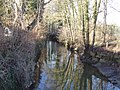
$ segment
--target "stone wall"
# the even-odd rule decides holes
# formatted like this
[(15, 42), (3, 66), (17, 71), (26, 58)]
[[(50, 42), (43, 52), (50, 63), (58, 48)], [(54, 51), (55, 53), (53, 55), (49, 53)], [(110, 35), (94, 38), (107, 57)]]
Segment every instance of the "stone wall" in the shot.
[(100, 62), (103, 63), (109, 63), (107, 62), (116, 63), (120, 63), (120, 52), (115, 52), (117, 53), (110, 51), (109, 51), (105, 49), (100, 47), (95, 47), (97, 48), (92, 48), (94, 49), (90, 50), (86, 53), (82, 54), (81, 58), (83, 62), (96, 63)]

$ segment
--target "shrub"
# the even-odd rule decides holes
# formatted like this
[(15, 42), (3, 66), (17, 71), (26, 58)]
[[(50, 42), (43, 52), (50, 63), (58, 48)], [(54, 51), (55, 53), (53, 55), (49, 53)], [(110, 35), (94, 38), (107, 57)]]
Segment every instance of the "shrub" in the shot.
[(34, 80), (34, 74), (35, 60), (34, 62), (35, 54), (35, 45), (36, 47), (35, 38), (36, 38), (34, 33), (25, 31), (26, 30), (21, 30), (18, 28), (11, 29), (13, 33), (12, 36), (7, 36), (9, 37), (4, 36), (4, 30), (1, 25), (0, 28), (0, 89), (3, 90), (23, 90), (32, 84)]

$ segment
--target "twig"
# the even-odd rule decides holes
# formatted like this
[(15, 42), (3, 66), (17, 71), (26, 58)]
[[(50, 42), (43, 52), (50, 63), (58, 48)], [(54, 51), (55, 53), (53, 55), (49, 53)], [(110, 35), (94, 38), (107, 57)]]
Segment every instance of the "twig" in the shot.
[(44, 5), (46, 5), (52, 1), (52, 0), (47, 1), (49, 2), (44, 3)]

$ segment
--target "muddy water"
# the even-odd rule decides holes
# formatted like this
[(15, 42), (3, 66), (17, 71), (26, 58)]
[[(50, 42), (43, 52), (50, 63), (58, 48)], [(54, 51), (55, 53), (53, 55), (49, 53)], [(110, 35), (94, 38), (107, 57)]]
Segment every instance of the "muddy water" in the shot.
[(55, 42), (48, 41), (46, 45), (46, 49), (44, 53), (42, 53), (43, 55), (42, 59), (45, 59), (42, 65), (41, 70), (40, 76), (39, 83), (36, 89), (37, 90), (120, 90), (120, 89), (116, 87), (112, 84), (109, 81), (106, 77), (99, 72), (99, 70), (94, 67), (90, 66), (91, 65), (81, 63), (77, 54), (74, 54), (69, 51), (67, 51), (64, 47), (59, 45)]

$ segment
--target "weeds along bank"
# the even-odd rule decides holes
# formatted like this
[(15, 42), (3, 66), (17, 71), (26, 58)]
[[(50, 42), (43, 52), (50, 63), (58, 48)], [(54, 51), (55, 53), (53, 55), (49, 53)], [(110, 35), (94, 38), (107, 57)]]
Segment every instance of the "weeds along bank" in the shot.
[(24, 30), (22, 30), (18, 28), (11, 29), (11, 34), (9, 35), (4, 35), (9, 33), (5, 33), (5, 28), (4, 30), (2, 26), (0, 26), (0, 89), (3, 90), (25, 90), (25, 88), (29, 87), (34, 81), (34, 73), (36, 62), (39, 56), (40, 52), (39, 45), (37, 45), (38, 43), (38, 39), (36, 39), (36, 34), (32, 32), (28, 32)]

